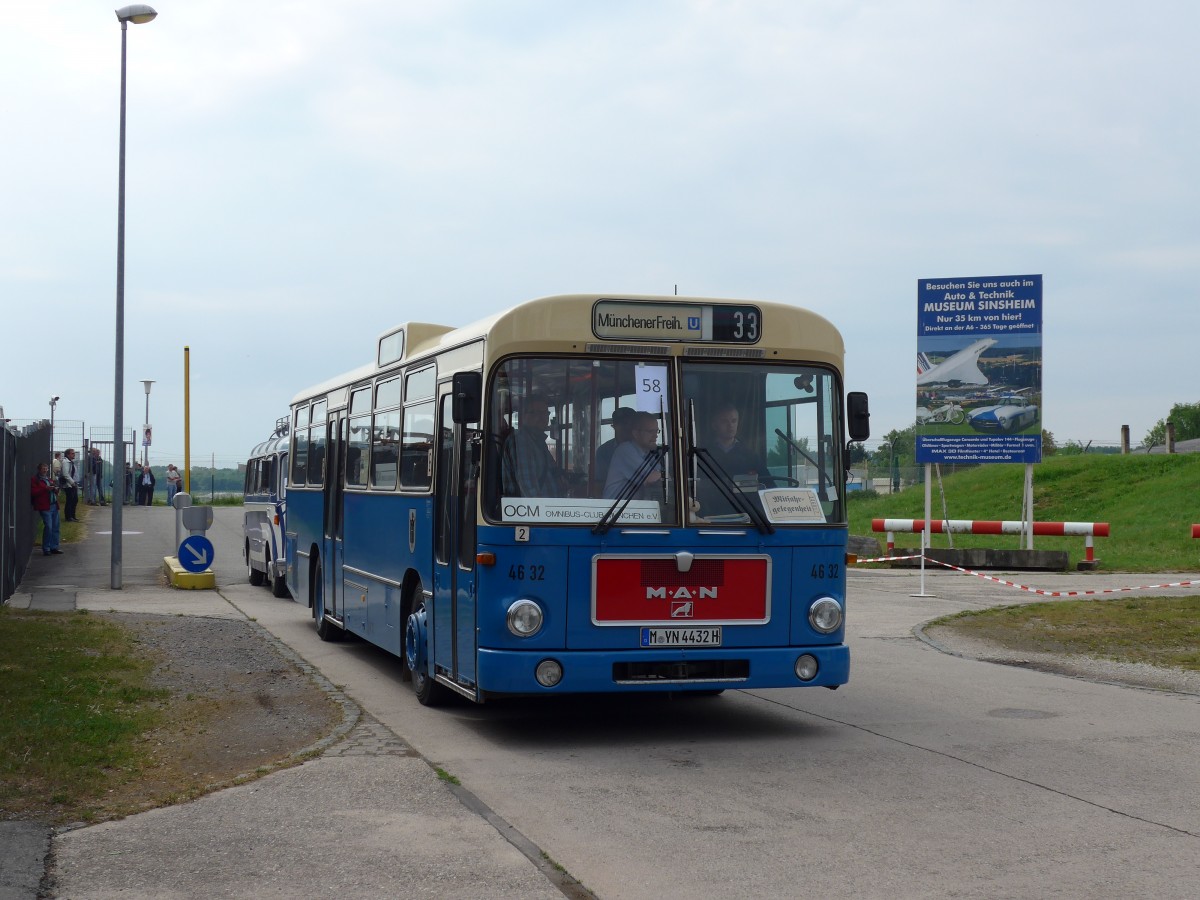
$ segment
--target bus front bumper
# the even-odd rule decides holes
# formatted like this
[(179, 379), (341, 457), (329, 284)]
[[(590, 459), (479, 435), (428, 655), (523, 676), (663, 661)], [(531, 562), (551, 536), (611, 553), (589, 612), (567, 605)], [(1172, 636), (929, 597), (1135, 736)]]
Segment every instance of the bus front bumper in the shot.
[[(821, 686), (833, 688), (849, 681), (849, 647), (842, 645), (812, 647), (692, 649), (662, 649), (611, 651), (525, 651), (480, 649), (478, 656), (478, 685), (485, 693), (508, 694), (531, 694), (742, 689)], [(538, 665), (551, 659), (561, 666), (562, 678), (553, 688), (541, 685), (535, 675)], [(816, 659), (816, 676), (802, 681), (796, 673), (798, 659), (804, 655)]]

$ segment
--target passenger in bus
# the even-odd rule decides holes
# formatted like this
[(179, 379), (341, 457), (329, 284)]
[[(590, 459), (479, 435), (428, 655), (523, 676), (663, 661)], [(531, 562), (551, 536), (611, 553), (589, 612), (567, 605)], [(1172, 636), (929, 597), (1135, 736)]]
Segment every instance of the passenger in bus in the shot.
[(519, 408), (518, 426), (507, 436), (502, 451), (502, 488), (505, 497), (559, 497), (568, 495), (568, 484), (546, 442), (546, 432), (549, 426), (549, 405), (544, 397), (533, 394), (525, 398)]
[[(658, 444), (659, 426), (655, 416), (647, 412), (636, 412), (633, 417), (629, 440), (622, 442), (614, 451), (604, 487), (603, 498), (614, 499), (620, 495)], [(662, 465), (656, 465), (645, 478), (634, 495), (634, 499), (655, 499), (661, 495)]]
[(612, 413), (611, 422), (615, 436), (598, 447), (595, 456), (595, 469), (593, 475), (593, 496), (602, 496), (609, 468), (615, 451), (620, 444), (631, 439), (631, 430), (637, 411), (629, 407), (619, 407)]

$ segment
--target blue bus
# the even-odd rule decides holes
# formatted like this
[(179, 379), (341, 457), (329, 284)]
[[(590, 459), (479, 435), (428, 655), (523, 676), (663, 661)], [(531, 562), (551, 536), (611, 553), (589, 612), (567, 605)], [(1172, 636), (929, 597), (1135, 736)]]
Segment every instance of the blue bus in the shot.
[(243, 509), (243, 553), (249, 583), (254, 586), (269, 584), (275, 597), (287, 598), (291, 596), (287, 588), (284, 534), (286, 527), (286, 501), (288, 472), (289, 416), (278, 419), (272, 437), (253, 448), (246, 464)]
[(845, 635), (847, 442), (869, 437), (867, 396), (843, 391), (843, 341), (835, 327), (816, 313), (778, 303), (679, 297), (571, 295), (535, 299), (463, 328), (409, 322), (380, 336), (371, 363), (296, 394), (291, 406), (291, 468), (286, 540), (288, 584), (296, 601), (310, 607), (319, 638), (334, 641), (351, 632), (403, 658), (419, 702), (431, 706), (456, 694), (479, 703), (499, 695), (659, 691), (719, 693), (722, 689), (842, 685), (850, 675)]

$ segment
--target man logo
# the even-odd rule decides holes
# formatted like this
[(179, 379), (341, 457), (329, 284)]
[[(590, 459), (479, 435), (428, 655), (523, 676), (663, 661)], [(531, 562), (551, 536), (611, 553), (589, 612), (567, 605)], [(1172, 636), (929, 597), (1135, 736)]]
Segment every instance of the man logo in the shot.
[(690, 600), (683, 602), (675, 602), (671, 603), (670, 618), (690, 618), (694, 616), (693, 608), (693, 604)]
[(676, 600), (687, 599), (718, 599), (718, 590), (717, 586), (707, 587), (701, 587), (697, 590), (682, 586), (673, 588), (663, 587), (646, 587), (646, 600), (671, 598)]

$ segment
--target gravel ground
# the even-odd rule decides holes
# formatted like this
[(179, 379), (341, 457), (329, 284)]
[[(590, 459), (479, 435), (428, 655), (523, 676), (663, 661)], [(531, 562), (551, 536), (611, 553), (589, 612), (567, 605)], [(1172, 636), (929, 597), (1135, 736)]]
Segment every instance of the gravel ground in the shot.
[(171, 691), (163, 725), (143, 737), (151, 761), (146, 770), (112, 789), (96, 815), (101, 819), (189, 799), (238, 780), (298, 761), (297, 753), (311, 747), (343, 724), (348, 712), (264, 630), (248, 621), (195, 617), (109, 613), (103, 615), (131, 631), (139, 649), (156, 660), (151, 683)]

